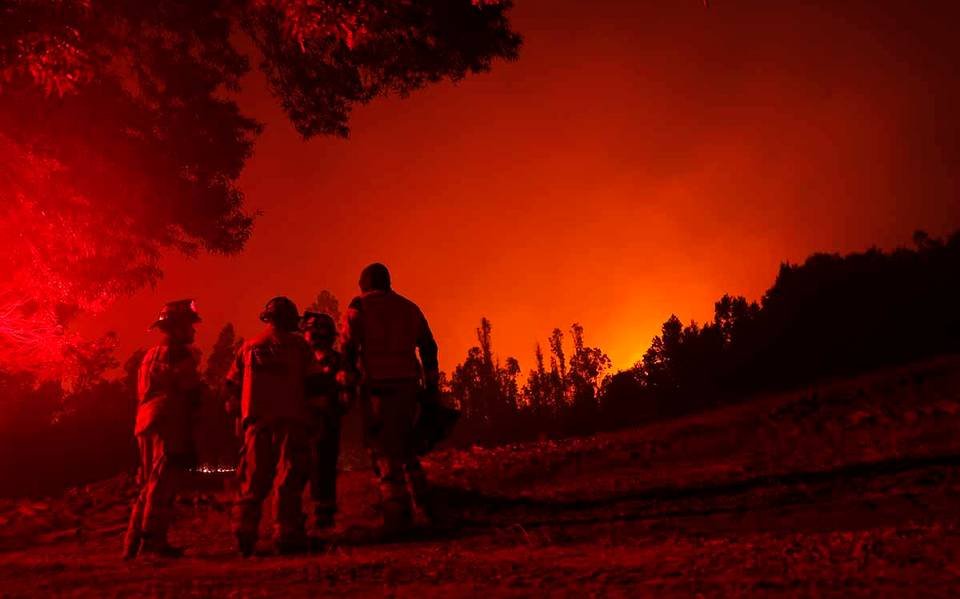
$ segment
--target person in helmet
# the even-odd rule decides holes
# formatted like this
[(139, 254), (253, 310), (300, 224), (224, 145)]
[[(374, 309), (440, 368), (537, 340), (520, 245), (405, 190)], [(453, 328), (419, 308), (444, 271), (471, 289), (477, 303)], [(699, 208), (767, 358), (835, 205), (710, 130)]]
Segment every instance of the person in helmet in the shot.
[(314, 312), (305, 312), (301, 321), (301, 329), (307, 341), (313, 349), (315, 360), (307, 380), (307, 400), (311, 423), (313, 459), (310, 477), (310, 490), (314, 508), (314, 525), (318, 530), (332, 527), (337, 509), (336, 485), (342, 417), (351, 402), (351, 394), (336, 379), (343, 366), (342, 356), (335, 348), (338, 333), (334, 319), (329, 314)]
[(359, 380), (366, 435), (375, 460), (375, 472), (379, 474), (384, 531), (388, 534), (403, 532), (412, 524), (412, 498), (426, 515), (430, 515), (427, 481), (417, 456), (416, 426), (422, 398), (438, 396), (438, 348), (424, 315), (416, 304), (393, 291), (389, 272), (384, 265), (376, 263), (362, 270), (359, 283), (361, 294), (350, 303), (345, 319), (342, 346), (347, 367), (343, 378)]
[(151, 328), (161, 332), (163, 340), (144, 354), (138, 373), (138, 403), (135, 427), (140, 459), (139, 479), (140, 491), (134, 502), (124, 544), (124, 558), (131, 559), (140, 554), (150, 554), (168, 557), (179, 557), (183, 551), (169, 544), (167, 536), (175, 495), (182, 481), (182, 473), (194, 465), (195, 453), (192, 435), (193, 420), (201, 399), (202, 385), (198, 369), (199, 352), (194, 348), (195, 324), (201, 320), (191, 299), (166, 303)]
[(275, 525), (275, 540), (278, 553), (294, 553), (308, 549), (302, 498), (309, 472), (310, 454), (305, 389), (305, 381), (313, 361), (313, 351), (298, 332), (300, 317), (296, 306), (288, 297), (276, 297), (268, 302), (260, 317), (267, 326), (262, 333), (243, 344), (226, 379), (233, 399), (228, 402), (228, 410), (240, 412), (243, 446), (238, 472), (240, 483), (235, 528), (239, 550), (244, 557), (253, 554), (257, 542), (263, 502), (276, 484)]

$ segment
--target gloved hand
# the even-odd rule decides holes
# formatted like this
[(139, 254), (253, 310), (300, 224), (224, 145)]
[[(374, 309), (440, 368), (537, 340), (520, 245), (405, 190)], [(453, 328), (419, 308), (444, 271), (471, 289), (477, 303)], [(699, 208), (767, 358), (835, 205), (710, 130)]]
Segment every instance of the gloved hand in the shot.
[(355, 402), (356, 393), (352, 390), (341, 390), (338, 394), (338, 402), (341, 414), (345, 414), (351, 410)]
[(424, 402), (439, 403), (441, 394), (439, 380), (439, 373), (426, 373), (424, 380), (424, 389), (422, 398)]
[(336, 374), (336, 382), (341, 388), (354, 387), (357, 383), (357, 378), (355, 374), (348, 370), (344, 369), (338, 371)]
[(232, 397), (228, 397), (225, 401), (224, 407), (227, 414), (232, 417), (238, 417), (240, 410), (240, 403), (238, 398)]
[(200, 409), (203, 401), (204, 393), (204, 388), (198, 387), (188, 391), (187, 396), (189, 405), (192, 410), (196, 411)]

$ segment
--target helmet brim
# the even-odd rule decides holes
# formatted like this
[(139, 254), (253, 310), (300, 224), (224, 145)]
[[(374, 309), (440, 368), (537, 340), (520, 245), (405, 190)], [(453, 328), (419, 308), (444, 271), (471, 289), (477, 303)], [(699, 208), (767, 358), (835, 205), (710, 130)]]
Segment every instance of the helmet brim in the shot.
[(173, 324), (184, 322), (190, 324), (194, 324), (202, 322), (202, 318), (196, 314), (191, 315), (182, 315), (171, 318), (164, 318), (158, 319), (149, 326), (148, 330), (156, 329)]

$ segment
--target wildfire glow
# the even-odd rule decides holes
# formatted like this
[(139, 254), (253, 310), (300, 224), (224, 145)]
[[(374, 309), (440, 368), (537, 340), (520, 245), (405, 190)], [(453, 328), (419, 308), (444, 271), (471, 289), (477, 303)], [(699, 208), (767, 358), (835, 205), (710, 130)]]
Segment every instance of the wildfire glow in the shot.
[(213, 466), (203, 465), (193, 470), (193, 472), (204, 474), (222, 474), (233, 473), (237, 470), (231, 467)]
[(90, 209), (89, 202), (65, 181), (58, 163), (27, 151), (7, 138), (0, 136), (0, 162), (6, 163), (0, 178), (0, 197), (4, 198), (5, 210), (0, 222), (0, 268), (6, 274), (0, 282), (0, 363), (53, 375), (61, 374), (65, 354), (80, 343), (79, 336), (67, 332), (66, 325), (79, 312), (99, 313), (119, 294), (130, 288), (132, 273), (143, 272), (143, 264), (132, 264), (128, 259), (136, 253), (123, 227), (108, 215), (101, 215)]

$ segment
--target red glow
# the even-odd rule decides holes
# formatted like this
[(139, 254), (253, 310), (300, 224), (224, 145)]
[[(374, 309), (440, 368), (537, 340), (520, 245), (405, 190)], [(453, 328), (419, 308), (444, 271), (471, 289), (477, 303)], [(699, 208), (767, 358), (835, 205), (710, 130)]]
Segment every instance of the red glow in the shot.
[(41, 372), (49, 376), (63, 374), (65, 352), (80, 343), (80, 337), (64, 326), (79, 312), (97, 314), (112, 303), (115, 298), (135, 284), (130, 274), (146, 267), (134, 259), (136, 243), (115, 218), (89, 209), (89, 202), (63, 179), (58, 162), (28, 153), (7, 138), (0, 136), (0, 162), (8, 166), (0, 183), (0, 195), (7, 200), (0, 228), (0, 269), (6, 274), (0, 281), (0, 361), (4, 366)]
[(242, 106), (268, 125), (241, 180), (250, 208), (264, 210), (244, 254), (235, 258), (168, 259), (165, 280), (82, 327), (89, 334), (117, 328), (125, 351), (149, 343), (143, 328), (159, 304), (168, 298), (197, 297), (206, 314), (200, 342), (208, 346), (221, 322), (234, 321), (245, 336), (257, 329), (256, 316), (265, 299), (284, 292), (304, 303), (327, 287), (344, 302), (353, 294), (360, 267), (381, 259), (393, 268), (399, 289), (421, 302), (439, 338), (444, 369), (462, 360), (481, 315), (492, 319), (495, 351), (519, 357), (524, 372), (532, 366), (533, 345), (555, 327), (582, 322), (590, 345), (600, 345), (620, 368), (637, 361), (667, 315), (704, 320), (725, 291), (757, 298), (770, 283), (781, 260), (801, 260), (814, 251), (846, 251), (908, 244), (915, 228), (940, 236), (960, 225), (956, 104), (960, 93), (950, 60), (959, 48), (942, 11), (867, 2), (785, 5), (757, 1), (712, 3), (708, 11), (698, 2), (644, 3), (620, 0), (590, 6), (574, 1), (532, 0), (519, 3), (510, 16), (526, 40), (520, 62), (496, 65), (492, 73), (416, 93), (409, 99), (382, 99), (356, 113), (351, 140), (319, 139), (304, 144), (288, 123), (258, 75), (246, 78)]

